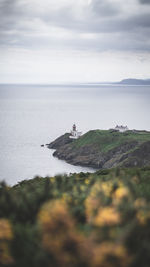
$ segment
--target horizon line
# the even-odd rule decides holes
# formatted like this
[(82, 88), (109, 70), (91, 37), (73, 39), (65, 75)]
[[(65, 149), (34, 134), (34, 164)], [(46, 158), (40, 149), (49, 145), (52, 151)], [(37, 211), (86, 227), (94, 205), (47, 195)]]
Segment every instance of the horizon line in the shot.
[[(72, 85), (118, 85), (131, 85), (129, 84), (123, 83), (122, 82), (127, 80), (128, 81), (137, 81), (150, 82), (150, 78), (142, 78), (144, 79), (136, 78), (124, 78), (124, 79), (117, 81), (92, 81), (84, 82), (86, 81), (78, 82), (72, 81), (66, 82), (68, 81), (52, 82), (34, 82), (0, 82), (0, 85), (40, 85), (55, 86)], [(131, 84), (132, 85), (139, 85), (137, 84)], [(139, 84), (141, 85), (146, 85), (144, 84)], [(148, 85), (150, 85), (149, 83)]]

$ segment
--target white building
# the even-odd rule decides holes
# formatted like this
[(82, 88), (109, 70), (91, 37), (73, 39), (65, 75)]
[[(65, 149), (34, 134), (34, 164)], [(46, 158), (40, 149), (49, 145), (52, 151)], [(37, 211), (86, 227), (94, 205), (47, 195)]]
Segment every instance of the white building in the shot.
[(129, 130), (127, 126), (119, 125), (121, 126), (117, 125), (116, 124), (115, 130), (120, 132), (124, 132)]
[(78, 132), (75, 124), (74, 124), (71, 131), (71, 135), (69, 137), (73, 139), (75, 139), (79, 138), (82, 134), (82, 132)]

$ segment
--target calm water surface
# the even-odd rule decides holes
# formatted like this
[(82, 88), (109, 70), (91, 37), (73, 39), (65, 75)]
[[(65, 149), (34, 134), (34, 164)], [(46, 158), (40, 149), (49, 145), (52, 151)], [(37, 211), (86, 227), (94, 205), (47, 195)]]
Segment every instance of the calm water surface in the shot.
[(118, 124), (128, 125), (129, 129), (143, 129), (150, 130), (150, 87), (148, 86), (95, 86), (84, 85), (86, 86), (66, 86), (6, 85), (0, 85), (0, 180), (5, 180), (7, 183), (12, 185), (24, 179), (31, 179), (37, 174), (42, 176), (53, 175), (60, 173), (65, 173), (85, 171), (93, 171), (92, 169), (73, 166), (55, 158), (52, 155), (53, 151), (46, 148), (39, 145), (48, 143), (71, 129), (73, 123), (77, 124), (78, 129), (84, 133), (91, 129), (108, 129)]

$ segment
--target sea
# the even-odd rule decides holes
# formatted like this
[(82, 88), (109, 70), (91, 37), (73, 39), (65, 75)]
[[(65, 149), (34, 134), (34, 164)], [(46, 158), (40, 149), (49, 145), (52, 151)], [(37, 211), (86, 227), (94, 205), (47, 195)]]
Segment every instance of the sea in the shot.
[(50, 150), (46, 146), (41, 147), (42, 144), (48, 144), (64, 133), (70, 132), (74, 123), (76, 124), (78, 130), (83, 132), (83, 134), (92, 129), (108, 129), (113, 128), (117, 125), (127, 125), (129, 129), (150, 130), (150, 86), (136, 86), (108, 84), (101, 85), (97, 84), (80, 84), (46, 85), (14, 85), (1, 84), (0, 87), (0, 181), (4, 181), (9, 185), (14, 185), (23, 180), (27, 179), (31, 179), (38, 175), (44, 177), (59, 174), (79, 172), (93, 172), (94, 169), (71, 165), (63, 161), (53, 157), (54, 150)]

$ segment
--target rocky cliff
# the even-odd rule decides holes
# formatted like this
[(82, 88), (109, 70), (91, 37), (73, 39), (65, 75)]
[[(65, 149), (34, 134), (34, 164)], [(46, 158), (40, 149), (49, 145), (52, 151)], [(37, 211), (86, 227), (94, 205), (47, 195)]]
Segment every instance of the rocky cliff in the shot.
[(114, 167), (119, 166), (129, 167), (138, 166), (140, 167), (150, 165), (150, 132), (142, 131), (130, 131), (123, 133), (121, 133), (109, 130), (107, 131), (97, 130), (93, 130), (85, 134), (76, 140), (69, 139), (69, 133), (67, 133), (62, 136), (58, 138), (53, 142), (49, 144), (48, 148), (52, 149), (56, 149), (53, 155), (60, 159), (64, 160), (71, 164), (92, 167), (98, 169), (105, 169)]

